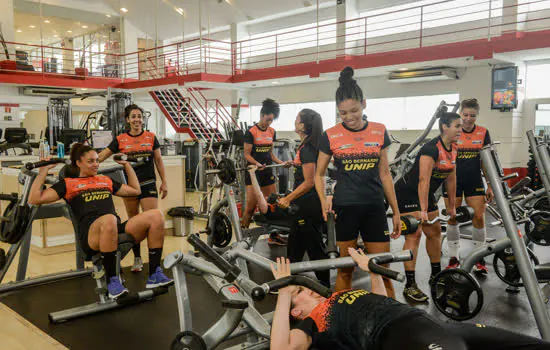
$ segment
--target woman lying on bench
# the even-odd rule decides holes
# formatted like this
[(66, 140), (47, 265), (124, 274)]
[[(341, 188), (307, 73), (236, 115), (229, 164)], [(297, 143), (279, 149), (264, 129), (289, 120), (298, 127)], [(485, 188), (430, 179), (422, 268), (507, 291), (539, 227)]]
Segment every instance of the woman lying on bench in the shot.
[[(280, 289), (272, 326), (270, 349), (274, 350), (283, 349), (337, 349), (358, 350), (369, 349), (392, 350), (478, 350), (497, 349), (501, 350), (514, 349), (550, 349), (550, 343), (535, 338), (504, 330), (479, 324), (448, 324), (431, 317), (424, 311), (401, 303), (387, 297), (382, 277), (371, 272), (372, 293), (365, 290), (355, 289), (337, 292), (327, 299), (306, 288), (293, 286)], [(290, 261), (278, 257), (276, 269), (272, 266), (274, 277), (278, 279), (291, 275)], [(349, 253), (362, 270), (369, 272), (368, 267), (369, 258), (360, 251), (350, 248)], [(289, 315), (300, 322), (295, 329), (290, 329)]]
[(30, 190), (29, 201), (30, 205), (38, 205), (51, 203), (63, 198), (70, 206), (78, 222), (78, 235), (81, 247), (86, 255), (91, 256), (101, 252), (108, 282), (107, 287), (110, 298), (115, 299), (128, 293), (127, 289), (123, 286), (116, 270), (116, 256), (119, 232), (124, 232), (133, 236), (136, 242), (140, 242), (147, 238), (149, 250), (149, 277), (146, 283), (146, 288), (153, 288), (170, 285), (174, 281), (165, 276), (160, 266), (164, 237), (164, 223), (163, 214), (158, 210), (148, 210), (133, 217), (125, 223), (121, 223), (114, 206), (112, 194), (122, 197), (132, 197), (140, 194), (140, 186), (136, 175), (130, 164), (125, 161), (119, 161), (128, 177), (128, 185), (119, 183), (104, 175), (98, 175), (99, 161), (98, 155), (94, 149), (89, 146), (81, 144), (77, 144), (72, 147), (70, 158), (72, 171), (80, 176), (75, 178), (65, 178), (42, 192), (43, 185), (48, 172), (54, 165), (42, 167)]

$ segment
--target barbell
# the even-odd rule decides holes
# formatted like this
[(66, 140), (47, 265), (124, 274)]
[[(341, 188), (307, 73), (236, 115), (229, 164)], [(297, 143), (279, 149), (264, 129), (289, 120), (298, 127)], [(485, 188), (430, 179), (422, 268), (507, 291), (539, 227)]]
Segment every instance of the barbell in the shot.
[[(205, 171), (205, 175), (217, 175), (221, 182), (225, 184), (229, 184), (233, 183), (236, 179), (237, 173), (239, 171), (244, 171), (249, 170), (250, 166), (243, 168), (236, 168), (234, 161), (228, 158), (224, 158), (217, 164), (216, 169), (210, 169)], [(265, 168), (272, 168), (283, 167), (285, 164), (274, 164), (270, 165), (266, 165)]]
[[(401, 231), (403, 235), (411, 234), (416, 232), (420, 223), (419, 220), (412, 216), (401, 216)], [(472, 220), (474, 213), (473, 209), (469, 207), (465, 206), (460, 207), (456, 208), (456, 219), (458, 223), (464, 223)], [(427, 221), (427, 224), (433, 224), (440, 221), (446, 222), (450, 220), (450, 216), (445, 215), (447, 214), (446, 210), (442, 210), (442, 216), (437, 217), (432, 220)]]

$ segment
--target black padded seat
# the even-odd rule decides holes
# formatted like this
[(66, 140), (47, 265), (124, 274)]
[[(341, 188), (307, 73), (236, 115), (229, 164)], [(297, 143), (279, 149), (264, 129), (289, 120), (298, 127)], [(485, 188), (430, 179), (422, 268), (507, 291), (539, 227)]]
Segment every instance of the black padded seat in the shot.
[(293, 217), (287, 215), (279, 216), (275, 219), (269, 218), (269, 221), (265, 214), (255, 213), (253, 217), (255, 223), (261, 226), (272, 226), (280, 228), (286, 228), (290, 229), (294, 220)]

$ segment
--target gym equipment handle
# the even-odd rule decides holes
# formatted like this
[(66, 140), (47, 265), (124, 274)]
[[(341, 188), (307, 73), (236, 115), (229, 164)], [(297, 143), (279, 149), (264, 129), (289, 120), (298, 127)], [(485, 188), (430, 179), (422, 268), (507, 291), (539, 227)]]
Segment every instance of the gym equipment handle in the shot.
[(6, 201), (17, 202), (19, 198), (17, 193), (7, 194), (0, 193), (0, 201)]
[(501, 181), (505, 181), (510, 179), (515, 178), (519, 176), (520, 175), (516, 172), (517, 173), (512, 173), (505, 176), (501, 178)]
[(333, 259), (338, 257), (338, 249), (336, 245), (336, 236), (335, 221), (335, 217), (334, 213), (328, 213), (327, 216), (327, 251), (329, 258)]
[(47, 160), (43, 160), (36, 162), (29, 162), (25, 164), (25, 168), (30, 171), (31, 170), (42, 167), (54, 164), (70, 164), (70, 160), (69, 159), (59, 158), (54, 158)]
[(123, 154), (118, 154), (113, 157), (113, 159), (116, 161), (125, 161), (137, 163), (138, 162), (143, 162), (148, 160), (148, 157), (134, 157)]
[(254, 300), (259, 301), (263, 300), (268, 293), (277, 291), (282, 288), (289, 286), (289, 285), (302, 286), (307, 288), (326, 298), (330, 297), (332, 295), (332, 291), (328, 288), (308, 277), (299, 275), (293, 275), (271, 281), (254, 288), (252, 291), (252, 296)]
[[(394, 256), (390, 254), (386, 255), (383, 255), (370, 258), (368, 265), (369, 270), (373, 273), (393, 279), (401, 282), (405, 281), (406, 277), (404, 274), (387, 268), (379, 265), (390, 263), (395, 261)], [(409, 251), (410, 257), (410, 261), (412, 258), (412, 253), (413, 252)]]
[(238, 277), (241, 271), (237, 266), (233, 265), (225, 259), (211, 247), (201, 240), (198, 234), (191, 234), (188, 238), (188, 242), (196, 249), (202, 254), (210, 260), (221, 270), (225, 273), (224, 279), (231, 283)]

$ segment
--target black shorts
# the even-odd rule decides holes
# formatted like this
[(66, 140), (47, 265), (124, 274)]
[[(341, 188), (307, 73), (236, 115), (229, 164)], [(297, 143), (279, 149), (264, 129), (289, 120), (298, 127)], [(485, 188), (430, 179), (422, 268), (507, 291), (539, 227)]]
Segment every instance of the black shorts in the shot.
[(158, 198), (158, 192), (156, 186), (156, 181), (152, 180), (153, 182), (147, 183), (143, 185), (140, 185), (141, 190), (141, 194), (137, 197), (139, 201), (140, 200), (144, 198)]
[(360, 233), (364, 242), (390, 242), (390, 234), (386, 216), (386, 212), (383, 202), (378, 205), (361, 205), (335, 206), (336, 220), (336, 240), (340, 242), (356, 240)]
[[(421, 211), (421, 209), (417, 190), (407, 186), (396, 186), (395, 190), (399, 209), (400, 213), (406, 213), (418, 211)], [(427, 211), (430, 212), (438, 210), (438, 207), (436, 202), (434, 193), (428, 193), (428, 206)]]
[[(456, 196), (457, 198), (477, 196), (485, 196), (486, 193), (483, 181), (481, 177), (471, 180), (457, 181), (457, 187)], [(443, 185), (443, 197), (447, 198), (448, 196), (447, 190), (445, 185)]]
[[(261, 171), (257, 170), (255, 173), (260, 187), (263, 187), (271, 185), (275, 183), (276, 182), (276, 178), (274, 174), (272, 169), (268, 168), (265, 168), (267, 169)], [(251, 179), (248, 171), (246, 171), (245, 174), (245, 185), (248, 186), (252, 185)]]
[[(98, 219), (98, 216), (89, 216), (82, 219), (78, 225), (78, 230), (79, 230), (78, 234), (80, 245), (83, 251), (86, 255), (90, 257), (100, 252), (93, 249), (89, 246), (88, 242), (88, 238), (89, 230), (94, 221)], [(127, 221), (121, 223), (121, 221), (117, 214), (117, 232), (121, 233), (125, 232), (125, 229)]]

